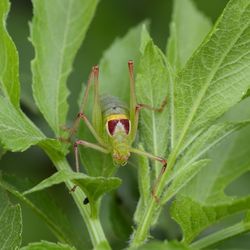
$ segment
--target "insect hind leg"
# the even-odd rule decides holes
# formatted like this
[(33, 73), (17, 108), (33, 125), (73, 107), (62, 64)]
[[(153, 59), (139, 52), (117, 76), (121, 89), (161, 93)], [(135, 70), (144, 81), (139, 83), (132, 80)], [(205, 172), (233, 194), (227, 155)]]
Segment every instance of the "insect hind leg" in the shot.
[(153, 160), (155, 160), (161, 163), (162, 165), (162, 167), (160, 173), (155, 182), (152, 189), (151, 193), (156, 202), (159, 203), (159, 197), (157, 195), (157, 191), (158, 185), (161, 179), (167, 168), (167, 160), (158, 156), (156, 156), (152, 154), (139, 149), (133, 148), (132, 147), (130, 151), (133, 153), (137, 153), (136, 154), (145, 156)]
[(143, 108), (157, 112), (162, 112), (165, 107), (167, 104), (167, 98), (164, 98), (164, 99), (160, 105), (160, 107), (153, 107), (147, 104), (138, 103), (136, 106), (137, 111), (138, 110), (141, 110)]

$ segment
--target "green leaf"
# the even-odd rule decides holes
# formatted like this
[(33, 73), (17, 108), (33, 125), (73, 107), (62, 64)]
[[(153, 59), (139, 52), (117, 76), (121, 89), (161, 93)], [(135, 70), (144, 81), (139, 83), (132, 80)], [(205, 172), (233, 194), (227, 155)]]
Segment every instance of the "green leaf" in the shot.
[[(128, 102), (129, 92), (128, 63), (128, 59), (133, 59), (136, 64), (139, 60), (139, 52), (141, 31), (143, 25), (141, 24), (133, 28), (123, 37), (115, 40), (113, 44), (104, 52), (104, 55), (100, 62), (100, 94), (116, 95), (125, 102)], [(106, 155), (95, 150), (80, 146), (79, 149), (82, 163), (89, 175), (94, 176), (110, 176), (118, 169), (113, 163), (111, 155)], [(95, 142), (87, 127), (84, 125), (79, 128), (79, 138), (89, 141)], [(88, 103), (85, 111), (90, 121), (93, 111), (93, 92), (90, 91)]]
[[(136, 78), (136, 94), (138, 103), (146, 104), (154, 108), (160, 108), (168, 94), (169, 73), (161, 52), (153, 43), (150, 39), (145, 46), (144, 52), (141, 57), (137, 75)], [(166, 157), (167, 144), (169, 133), (167, 128), (168, 110), (165, 106), (162, 112), (158, 112), (146, 109), (142, 109), (140, 112), (139, 128), (140, 134), (140, 138), (146, 150), (147, 151), (156, 156)], [(160, 169), (153, 168), (156, 175), (157, 176)], [(148, 40), (148, 36), (146, 34), (141, 36)]]
[(122, 38), (117, 38), (112, 44), (104, 53), (99, 65), (100, 65), (100, 94), (106, 94), (120, 97), (123, 101), (129, 104), (129, 96), (130, 92), (129, 85), (128, 62), (129, 60), (133, 60), (136, 69), (138, 62), (139, 57), (140, 37), (141, 32), (142, 28), (146, 24), (140, 24), (129, 30), (127, 34)]
[[(212, 159), (211, 163), (207, 167), (202, 169), (198, 175), (182, 190), (182, 195), (175, 201), (171, 211), (174, 218), (180, 225), (184, 233), (184, 238), (186, 242), (190, 242), (209, 226), (215, 223), (225, 217), (250, 208), (250, 197), (248, 196), (241, 198), (230, 196), (225, 194), (225, 190), (232, 182), (243, 174), (250, 170), (250, 153), (249, 146), (250, 134), (249, 125), (242, 129), (222, 142), (219, 146), (212, 151), (209, 155)], [(250, 114), (248, 109), (249, 101), (245, 100), (244, 105), (240, 105), (229, 114), (229, 118), (233, 114), (244, 114), (249, 117)]]
[(47, 192), (41, 192), (32, 194), (28, 199), (21, 193), (23, 190), (27, 190), (31, 186), (31, 182), (25, 179), (21, 179), (16, 177), (3, 175), (0, 179), (0, 187), (8, 191), (18, 199), (23, 202), (35, 213), (47, 224), (52, 233), (56, 236), (58, 240), (64, 243), (73, 244), (75, 237), (73, 234), (74, 228), (70, 223), (70, 222), (63, 213), (61, 208), (55, 204), (53, 197)]
[(141, 35), (140, 44), (140, 53), (143, 54), (145, 50), (145, 48), (150, 41), (152, 41), (152, 37), (151, 39), (149, 32), (148, 34), (148, 27), (144, 24), (142, 27)]
[(31, 189), (23, 193), (27, 194), (41, 190), (42, 190), (51, 186), (57, 184), (67, 181), (71, 181), (81, 188), (86, 195), (90, 203), (92, 210), (93, 214), (96, 215), (96, 203), (101, 196), (107, 192), (117, 188), (121, 184), (121, 180), (119, 178), (111, 177), (107, 178), (103, 177), (91, 177), (86, 175), (82, 173), (77, 173), (70, 170), (60, 170), (60, 171), (51, 176), (40, 183)]
[(0, 62), (1, 60), (0, 69), (0, 93), (2, 92), (11, 102), (15, 107), (19, 106), (20, 91), (19, 80), (19, 62), (18, 53), (14, 44), (6, 29), (6, 19), (10, 8), (10, 4), (8, 0), (2, 0), (0, 3), (0, 18), (1, 22), (0, 27)]
[[(149, 250), (153, 249), (162, 250), (191, 250), (190, 248), (181, 243), (177, 241), (165, 242), (167, 241), (160, 242), (162, 241), (154, 241), (147, 243), (141, 246), (142, 247), (135, 248), (131, 248), (131, 250)], [(192, 248), (192, 249), (193, 250), (195, 250), (195, 248)]]
[(33, 0), (34, 11), (34, 15), (31, 27), (31, 40), (35, 50), (35, 58), (32, 63), (33, 85), (34, 97), (38, 107), (53, 130), (58, 135), (63, 134), (59, 127), (66, 124), (66, 117), (68, 109), (67, 98), (69, 93), (66, 84), (67, 79), (71, 71), (74, 58), (84, 38), (89, 25), (93, 17), (98, 1), (98, 0), (90, 1), (92, 0), (85, 1), (77, 0), (73, 1), (61, 0), (52, 1), (48, 0), (41, 1), (37, 0)]
[(109, 250), (110, 248), (110, 247), (107, 242), (106, 240), (106, 242), (104, 241), (100, 243), (94, 247), (94, 250)]
[(193, 247), (199, 249), (203, 249), (214, 244), (240, 234), (250, 231), (250, 225), (249, 216), (249, 212), (248, 212), (245, 219), (240, 222), (226, 228), (224, 228), (216, 232), (211, 234), (206, 237), (199, 240), (191, 244), (190, 247)]
[(250, 96), (250, 89), (248, 89), (248, 90), (244, 96), (243, 95), (243, 99), (244, 99)]
[(35, 243), (30, 243), (30, 244), (26, 246), (21, 248), (21, 250), (75, 250), (75, 248), (68, 245), (63, 244), (59, 243), (54, 243), (46, 241), (43, 241)]
[(62, 152), (66, 152), (65, 151), (59, 142), (55, 140), (46, 138), (43, 134), (26, 116), (20, 109), (16, 108), (5, 98), (0, 96), (0, 139), (4, 147), (12, 151), (22, 151), (26, 150), (29, 146), (35, 145), (39, 143), (44, 146), (46, 145), (53, 150), (58, 150)]
[[(150, 194), (150, 176), (149, 161), (147, 157), (143, 156), (138, 156), (138, 177), (139, 175), (138, 182), (139, 190), (140, 194), (140, 198), (141, 198), (143, 203), (146, 204), (148, 197)], [(143, 150), (143, 149), (142, 145), (139, 145), (139, 149)]]
[(168, 40), (167, 49), (167, 56), (171, 65), (177, 71), (182, 68), (198, 46), (201, 43), (205, 36), (211, 28), (211, 23), (207, 17), (197, 9), (192, 0), (175, 0), (173, 9), (172, 20), (170, 26), (170, 36)]
[(181, 226), (184, 236), (183, 240), (185, 243), (189, 243), (202, 232), (202, 231), (223, 218), (236, 213), (240, 212), (245, 211), (250, 208), (250, 197), (240, 199), (236, 199), (221, 205), (214, 206), (210, 204), (211, 205), (202, 205), (202, 203), (197, 202), (188, 197), (183, 196), (179, 196), (177, 200), (173, 204), (171, 208), (171, 213), (173, 217)]
[(218, 124), (213, 125), (206, 131), (197, 137), (193, 143), (183, 152), (185, 152), (182, 158), (178, 162), (175, 167), (175, 171), (172, 172), (171, 178), (169, 178), (165, 185), (168, 185), (173, 179), (174, 181), (166, 191), (163, 198), (162, 203), (164, 203), (171, 199), (173, 195), (174, 195), (182, 188), (198, 173), (200, 169), (206, 165), (207, 161), (205, 160), (201, 160), (197, 162), (196, 161), (206, 154), (206, 153), (218, 143), (224, 139), (229, 135), (234, 132), (250, 124), (250, 121), (240, 122), (236, 123), (228, 122), (222, 122)]
[[(156, 109), (162, 107), (165, 102), (168, 101), (167, 96), (169, 92), (169, 84), (172, 76), (165, 58), (163, 54), (157, 46), (153, 42), (145, 28), (144, 28), (142, 32), (141, 48), (140, 49), (142, 53), (136, 78), (136, 89), (137, 103), (144, 104)], [(169, 108), (166, 105), (160, 113), (154, 110), (146, 109), (142, 109), (140, 112), (139, 125), (139, 139), (146, 151), (151, 154), (160, 157), (166, 158), (168, 143), (169, 132), (168, 127)], [(132, 236), (131, 246), (137, 246), (145, 241), (149, 229), (148, 227), (152, 225), (156, 218), (159, 214), (154, 205), (155, 201), (150, 194), (148, 197), (148, 204), (143, 208), (144, 204), (140, 201), (139, 202), (135, 219), (138, 223), (138, 230), (135, 230)], [(162, 165), (154, 160), (152, 163), (152, 171), (150, 176), (154, 182), (157, 181), (157, 188), (159, 183), (157, 179), (159, 175)], [(140, 212), (138, 210), (143, 207)]]
[(6, 150), (2, 147), (4, 146), (0, 145), (0, 160), (2, 157), (6, 152)]
[(21, 243), (22, 224), (21, 209), (20, 205), (15, 205), (11, 204), (5, 192), (1, 189), (0, 190), (0, 226), (1, 224), (0, 231), (0, 249), (2, 250), (17, 249), (20, 247)]
[[(213, 204), (224, 203), (232, 200), (232, 197), (229, 197), (224, 194), (224, 190), (232, 181), (246, 172), (250, 170), (250, 159), (249, 155), (250, 151), (249, 147), (250, 133), (250, 126), (248, 126), (237, 133), (222, 142), (221, 145), (213, 150), (210, 156), (212, 158), (212, 162), (207, 167), (203, 169), (195, 179), (193, 183), (192, 181), (185, 189), (185, 193), (191, 196), (195, 200), (200, 202), (204, 204)], [(199, 188), (196, 186), (199, 185)]]
[(210, 34), (199, 49), (192, 57), (178, 76), (174, 88), (173, 103), (171, 112), (172, 130), (171, 139), (175, 149), (174, 155), (182, 147), (185, 142), (190, 141), (200, 130), (208, 127), (219, 117), (232, 106), (241, 100), (242, 97), (250, 85), (250, 55), (249, 51), (250, 33), (250, 8), (249, 1), (245, 0), (233, 1), (230, 1)]
[[(208, 146), (213, 146), (219, 140), (223, 138), (223, 131), (219, 129), (215, 137), (211, 132), (216, 131), (219, 127), (215, 127), (209, 131), (211, 134), (206, 134), (210, 128), (227, 110), (240, 101), (242, 97), (246, 92), (250, 85), (250, 55), (249, 51), (250, 37), (250, 3), (246, 0), (231, 0), (214, 27), (198, 49), (188, 61), (183, 69), (178, 74), (174, 81), (171, 80), (171, 71), (169, 75), (169, 70), (158, 74), (155, 78), (163, 79), (167, 73), (170, 79), (167, 87), (168, 99), (169, 119), (165, 119), (164, 127), (158, 132), (159, 138), (157, 143), (163, 142), (165, 144), (159, 148), (169, 147), (170, 154), (168, 158), (168, 164), (167, 169), (157, 185), (156, 195), (161, 196), (166, 189), (166, 185), (175, 173), (184, 166), (186, 162), (179, 163), (190, 148), (190, 155), (186, 158), (191, 160), (196, 159), (201, 156)], [(230, 202), (232, 197), (229, 198), (222, 195), (225, 187), (236, 177), (247, 171), (248, 167), (244, 162), (248, 164), (246, 160), (239, 157), (239, 162), (228, 161), (226, 171), (220, 174), (220, 167), (216, 164), (212, 163), (207, 167), (202, 169), (200, 173), (190, 181), (193, 183), (192, 187), (200, 198), (212, 189), (213, 191), (210, 202), (219, 203)], [(155, 218), (155, 211), (158, 206), (152, 198), (146, 209), (138, 226), (134, 233), (131, 243), (132, 246), (137, 246), (145, 241), (148, 236), (150, 227)], [(234, 152), (246, 152), (248, 147), (245, 142), (238, 146), (242, 149), (234, 148)], [(217, 167), (210, 168), (211, 173), (200, 174), (206, 170), (213, 164)], [(196, 183), (204, 183), (204, 190), (197, 187)], [(224, 133), (235, 130), (238, 125), (234, 128), (229, 128)], [(191, 191), (186, 185), (182, 192)], [(144, 83), (155, 73), (153, 72), (145, 79)], [(219, 154), (218, 163), (222, 162), (223, 158)], [(223, 146), (227, 149), (232, 146), (230, 143)], [(150, 92), (148, 87), (144, 87), (144, 92)], [(147, 138), (151, 147), (154, 143)], [(215, 176), (216, 183), (209, 176)], [(185, 206), (181, 212), (186, 213)], [(192, 145), (196, 148), (192, 153)], [(157, 125), (162, 123), (157, 119)], [(142, 134), (147, 129), (141, 129)], [(200, 135), (197, 144), (194, 143)], [(165, 90), (162, 86), (160, 93)], [(169, 135), (165, 138), (165, 133)], [(204, 132), (206, 135), (202, 139)], [(199, 175), (203, 178), (198, 179)], [(155, 130), (151, 129), (151, 133)], [(226, 126), (222, 124), (221, 127)]]
[(163, 204), (168, 201), (175, 195), (195, 176), (199, 173), (202, 168), (208, 164), (209, 160), (202, 160), (192, 163), (179, 171), (176, 172), (173, 177), (173, 182), (169, 187), (162, 198), (161, 202)]
[(109, 224), (110, 222), (112, 229), (110, 233), (114, 234), (120, 241), (126, 242), (128, 238), (132, 231), (132, 230), (131, 226), (133, 222), (131, 217), (131, 213), (128, 210), (129, 208), (127, 204), (120, 199), (122, 198), (118, 196), (120, 195), (114, 192), (116, 194), (112, 195), (112, 196), (111, 200), (108, 205), (107, 211), (108, 215), (104, 214), (107, 218), (108, 222), (105, 223)]
[(17, 109), (10, 103), (9, 103), (7, 99), (3, 97), (0, 97), (0, 107), (1, 105), (0, 114), (0, 136), (1, 140), (5, 147), (13, 151), (23, 151), (32, 145), (36, 144), (40, 141), (46, 138), (31, 122), (21, 111)]
[[(150, 178), (150, 174), (149, 161), (147, 157), (143, 156), (138, 156), (138, 184), (139, 188), (140, 198), (137, 205), (136, 210), (134, 214), (134, 221), (138, 224), (141, 220), (146, 208), (148, 204), (149, 198), (151, 194), (150, 191), (151, 187)], [(139, 149), (144, 150), (142, 146), (143, 145), (139, 145)]]
[(234, 132), (237, 131), (250, 124), (250, 121), (245, 121), (243, 122), (221, 122), (213, 125), (205, 131), (198, 135), (193, 142), (193, 143), (186, 148), (184, 146), (183, 152), (185, 152), (184, 154), (178, 162), (175, 167), (176, 169), (183, 168), (195, 161), (203, 156), (218, 143)]

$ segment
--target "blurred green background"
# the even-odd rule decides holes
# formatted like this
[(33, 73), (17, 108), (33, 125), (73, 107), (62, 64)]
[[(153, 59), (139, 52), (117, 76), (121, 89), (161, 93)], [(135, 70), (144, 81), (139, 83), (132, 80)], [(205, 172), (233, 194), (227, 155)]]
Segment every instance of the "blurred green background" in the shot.
[[(88, 31), (86, 38), (77, 55), (74, 65), (74, 69), (68, 81), (68, 86), (71, 92), (69, 99), (70, 107), (70, 111), (68, 117), (69, 125), (78, 111), (77, 106), (78, 95), (82, 85), (86, 80), (92, 65), (97, 64), (100, 60), (104, 51), (109, 47), (116, 38), (124, 36), (129, 29), (144, 20), (150, 20), (150, 32), (156, 44), (163, 50), (165, 50), (167, 38), (169, 33), (169, 23), (171, 18), (172, 4), (172, 0), (159, 0), (154, 2), (150, 0), (140, 0), (136, 1), (130, 0), (125, 1), (109, 0), (102, 0), (98, 6), (97, 11)], [(31, 89), (31, 82), (30, 61), (34, 56), (32, 46), (28, 40), (29, 32), (29, 28), (28, 24), (31, 20), (32, 16), (32, 5), (30, 0), (11, 0), (11, 10), (8, 20), (8, 29), (18, 49), (20, 58), (20, 76), (22, 88), (22, 108), (33, 121), (40, 128), (48, 135), (52, 135), (50, 130), (38, 111), (33, 101)], [(125, 246), (132, 228), (132, 215), (135, 208), (138, 195), (136, 177), (136, 169), (128, 167), (119, 169), (118, 174), (123, 180), (123, 184), (119, 191), (110, 196), (106, 197), (103, 206), (102, 218), (106, 234), (114, 248), (118, 249)], [(54, 171), (53, 165), (39, 148), (33, 147), (22, 153), (15, 153), (7, 152), (0, 161), (0, 170), (6, 173), (17, 175), (22, 178), (29, 178), (37, 182), (51, 175)], [(23, 221), (24, 225), (23, 238), (23, 245), (32, 242), (44, 239), (52, 241), (57, 241), (40, 219), (27, 208), (23, 206)], [(86, 249), (91, 246), (86, 229), (80, 223), (78, 216), (78, 212), (72, 203), (71, 198), (67, 191), (62, 184), (50, 190), (57, 204), (59, 204), (68, 216), (75, 224), (78, 230), (84, 230), (85, 237), (81, 239), (86, 245)], [(220, 14), (228, 1), (229, 0), (212, 0), (208, 1), (200, 0), (195, 0), (197, 7), (214, 22)], [(167, 237), (180, 237), (179, 228), (165, 216), (168, 213), (162, 213), (164, 223), (153, 233), (159, 239), (164, 239)], [(114, 233), (115, 230), (111, 228), (111, 215), (117, 212), (109, 209), (113, 205), (118, 210), (119, 219), (123, 221), (124, 227), (122, 231)], [(247, 235), (237, 239), (228, 240), (220, 246), (226, 250), (228, 245), (235, 246), (239, 246), (239, 242), (243, 245)], [(69, 157), (72, 162), (72, 153)], [(79, 234), (83, 235), (81, 231)]]

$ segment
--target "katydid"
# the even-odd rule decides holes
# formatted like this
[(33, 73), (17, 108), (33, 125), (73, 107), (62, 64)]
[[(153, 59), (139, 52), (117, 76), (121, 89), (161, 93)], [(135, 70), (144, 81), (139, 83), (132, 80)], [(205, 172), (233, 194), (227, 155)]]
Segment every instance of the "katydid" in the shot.
[[(134, 74), (134, 66), (133, 61), (129, 60), (128, 63), (130, 83), (130, 106), (128, 107), (116, 97), (99, 95), (99, 81), (98, 83), (99, 69), (98, 65), (93, 67), (89, 77), (80, 111), (71, 130), (71, 136), (76, 130), (81, 119), (83, 120), (94, 137), (97, 140), (98, 144), (91, 143), (84, 140), (77, 140), (74, 144), (74, 149), (76, 165), (76, 171), (79, 172), (78, 146), (80, 145), (91, 148), (106, 154), (111, 154), (115, 165), (122, 166), (126, 165), (131, 153), (133, 153), (147, 157), (151, 159), (159, 161), (162, 165), (162, 168), (159, 176), (152, 190), (152, 194), (155, 199), (158, 199), (155, 192), (158, 182), (165, 170), (168, 162), (165, 159), (139, 149), (132, 147), (132, 143), (134, 142), (138, 127), (139, 113), (142, 108), (153, 110), (151, 111), (161, 112), (166, 104), (166, 98), (158, 109), (145, 104), (138, 104), (136, 101)], [(91, 83), (94, 77), (94, 99), (93, 110), (92, 125), (86, 116), (83, 111), (86, 104)]]

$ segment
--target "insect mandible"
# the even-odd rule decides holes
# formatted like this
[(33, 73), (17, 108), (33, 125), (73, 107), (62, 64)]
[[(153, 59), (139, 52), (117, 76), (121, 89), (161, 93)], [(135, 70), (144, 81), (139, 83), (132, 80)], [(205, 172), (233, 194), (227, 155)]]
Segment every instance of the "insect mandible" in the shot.
[[(76, 132), (80, 119), (84, 122), (98, 143), (96, 144), (81, 139), (75, 141), (74, 148), (76, 171), (79, 172), (78, 146), (80, 145), (91, 148), (106, 154), (111, 154), (114, 164), (120, 166), (126, 165), (131, 154), (132, 153), (138, 154), (160, 162), (162, 165), (161, 171), (152, 189), (152, 195), (157, 201), (156, 190), (157, 184), (165, 171), (167, 166), (167, 160), (163, 158), (133, 147), (132, 146), (136, 136), (138, 125), (140, 110), (143, 108), (158, 112), (162, 111), (166, 105), (167, 102), (165, 98), (159, 108), (152, 107), (146, 104), (140, 104), (136, 102), (134, 73), (134, 65), (132, 60), (129, 60), (128, 63), (130, 83), (130, 105), (128, 107), (116, 97), (99, 95), (99, 83), (98, 79), (99, 75), (99, 66), (93, 66), (91, 71), (84, 95), (82, 105), (73, 126), (71, 130), (71, 135)], [(92, 124), (83, 111), (85, 105), (88, 97), (90, 87), (93, 77), (94, 79), (94, 98)], [(74, 192), (75, 187), (73, 189)]]

